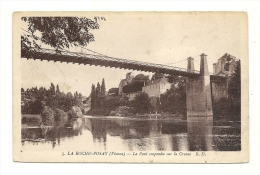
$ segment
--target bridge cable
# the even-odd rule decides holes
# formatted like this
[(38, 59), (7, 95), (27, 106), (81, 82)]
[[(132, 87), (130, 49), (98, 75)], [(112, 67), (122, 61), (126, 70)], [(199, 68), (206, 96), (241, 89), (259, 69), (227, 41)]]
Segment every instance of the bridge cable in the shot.
[(108, 57), (109, 57), (109, 56), (99, 53), (89, 49), (79, 46), (81, 48), (89, 51), (103, 56)]
[(196, 64), (200, 66), (200, 62), (199, 64), (194, 58), (194, 61)]
[(183, 59), (182, 59), (178, 61), (171, 63), (165, 63), (168, 65), (180, 63), (186, 61), (186, 58), (185, 58)]
[[(100, 55), (101, 56), (116, 60), (119, 59), (119, 58), (113, 57), (108, 56), (94, 51), (89, 49), (87, 49), (83, 47), (79, 46), (84, 49)], [(170, 64), (174, 64), (182, 62), (186, 60), (186, 58), (183, 59), (179, 61), (174, 63), (170, 63)], [(30, 34), (33, 35), (32, 33), (27, 30), (26, 30), (22, 28), (21, 29)], [(38, 36), (33, 36), (36, 37), (39, 39), (41, 40), (39, 41), (46, 41), (45, 39), (37, 37)], [(59, 48), (61, 50), (65, 50), (63, 51), (71, 52), (63, 48)], [(176, 68), (179, 69), (183, 69), (184, 71), (184, 68), (180, 68), (173, 66), (171, 66)], [(129, 61), (129, 60), (120, 58), (122, 61), (123, 60)], [(138, 64), (138, 61), (130, 60), (130, 61), (137, 62)], [(143, 62), (143, 63), (150, 64), (152, 63)], [(97, 56), (99, 55), (94, 55)], [(152, 64), (154, 64), (153, 62)], [(163, 64), (162, 66), (164, 66)]]

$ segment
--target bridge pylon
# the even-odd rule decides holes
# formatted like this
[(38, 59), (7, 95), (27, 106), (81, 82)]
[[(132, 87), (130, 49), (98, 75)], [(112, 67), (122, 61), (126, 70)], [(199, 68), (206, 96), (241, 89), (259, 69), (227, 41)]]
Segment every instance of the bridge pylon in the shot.
[[(186, 84), (187, 85), (186, 90), (186, 94), (187, 114), (187, 118), (192, 117), (213, 117), (212, 104), (211, 86), (210, 79), (210, 75), (208, 70), (207, 57), (208, 56), (203, 53), (199, 56), (201, 56), (200, 61), (200, 75), (195, 77), (187, 77)], [(194, 59), (190, 57), (188, 59), (188, 64), (187, 68), (189, 72), (194, 70)]]

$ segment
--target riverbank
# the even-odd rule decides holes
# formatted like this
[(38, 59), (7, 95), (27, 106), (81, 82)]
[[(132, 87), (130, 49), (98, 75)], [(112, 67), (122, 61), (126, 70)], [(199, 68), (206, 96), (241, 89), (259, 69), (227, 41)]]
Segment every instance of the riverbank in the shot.
[(66, 112), (63, 111), (63, 110), (56, 108), (51, 108), (48, 106), (44, 106), (43, 110), (38, 114), (22, 114), (21, 119), (22, 127), (23, 125), (34, 126), (44, 125), (49, 126), (53, 126), (57, 124), (68, 124), (71, 120), (81, 118), (83, 117), (83, 114), (81, 110), (78, 106), (72, 106), (70, 110)]
[[(178, 115), (168, 114), (135, 114), (137, 115), (125, 116), (106, 116), (98, 115), (100, 116), (84, 115), (82, 116), (83, 120), (85, 118), (91, 118), (96, 119), (94, 118), (107, 119), (114, 119), (133, 120), (146, 120), (169, 121), (187, 121), (187, 119), (182, 116)], [(45, 125), (42, 123), (42, 119), (41, 114), (25, 114), (23, 115), (22, 116), (22, 127), (26, 127), (43, 126), (53, 126), (51, 125)], [(240, 125), (240, 121), (233, 120), (230, 118), (226, 118), (214, 117), (214, 118), (213, 122), (218, 124), (216, 125), (220, 125), (228, 123), (235, 123), (236, 125)]]
[(166, 117), (158, 117), (156, 118), (155, 116), (151, 117), (143, 116), (142, 117), (138, 116), (129, 116), (125, 117), (121, 116), (96, 116), (84, 115), (84, 118), (92, 118), (96, 119), (94, 118), (107, 119), (120, 119), (135, 120), (169, 120), (176, 121), (174, 120), (178, 121), (176, 120), (181, 121), (186, 121), (185, 119), (181, 118), (175, 118), (170, 116)]
[[(123, 117), (123, 116), (101, 116), (84, 115), (83, 119), (84, 118), (90, 118), (97, 119), (95, 118), (104, 119), (116, 119), (133, 120), (159, 120), (176, 121), (187, 121), (187, 119), (181, 116), (172, 115), (158, 116), (157, 114), (157, 118), (155, 114), (151, 114), (153, 115), (136, 115)], [(232, 120), (229, 118), (220, 118), (218, 117), (214, 118), (213, 116), (213, 122), (221, 125), (221, 123), (235, 123), (240, 124), (241, 122), (242, 121)], [(199, 119), (204, 118), (206, 117), (197, 117)], [(196, 121), (195, 119), (194, 121)]]

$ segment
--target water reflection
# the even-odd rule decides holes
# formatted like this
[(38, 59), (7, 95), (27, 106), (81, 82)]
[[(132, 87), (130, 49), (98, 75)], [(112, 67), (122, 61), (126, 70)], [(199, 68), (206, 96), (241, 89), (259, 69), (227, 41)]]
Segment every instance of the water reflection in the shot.
[(212, 139), (213, 123), (213, 117), (190, 117), (187, 122), (188, 128), (188, 140), (189, 150), (192, 151), (196, 151), (213, 150), (212, 144), (213, 145)]
[(53, 149), (56, 145), (56, 144), (60, 145), (61, 138), (77, 136), (82, 134), (83, 124), (83, 122), (81, 118), (78, 119), (72, 119), (67, 123), (57, 123), (56, 122), (54, 126), (22, 126), (22, 128), (21, 135), (23, 146), (25, 141), (29, 141), (36, 145), (39, 143), (51, 142)]
[[(52, 144), (52, 147), (58, 146), (62, 143), (66, 147), (71, 147), (76, 146), (83, 149), (97, 149), (100, 151), (105, 151), (108, 149), (112, 149), (128, 151), (138, 150), (141, 151), (183, 151), (187, 150), (194, 151), (208, 151), (212, 150), (225, 151), (237, 151), (241, 149), (241, 144), (240, 123), (228, 122), (213, 122), (213, 118), (190, 118), (186, 121), (148, 119), (146, 120), (126, 118), (97, 118), (88, 117), (81, 119), (74, 119), (65, 124), (55, 124), (54, 126), (34, 127), (32, 126), (22, 127), (22, 144), (25, 148), (28, 142), (35, 144), (33, 145), (43, 144), (47, 142)], [(78, 138), (77, 145), (75, 140), (71, 140), (65, 141), (66, 138)]]

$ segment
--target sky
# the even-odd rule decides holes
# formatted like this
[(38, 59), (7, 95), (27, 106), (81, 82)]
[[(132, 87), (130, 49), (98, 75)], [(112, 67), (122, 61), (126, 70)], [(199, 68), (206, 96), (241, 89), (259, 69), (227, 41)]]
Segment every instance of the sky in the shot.
[[(160, 13), (142, 13), (103, 13), (99, 15), (106, 17), (106, 21), (99, 21), (100, 29), (89, 31), (94, 34), (95, 42), (91, 42), (85, 48), (113, 57), (128, 59), (161, 64), (165, 64), (184, 68), (188, 67), (185, 59), (191, 56), (195, 59), (195, 69), (199, 71), (200, 54), (204, 53), (207, 54), (209, 71), (212, 72), (212, 64), (226, 52), (242, 60), (249, 57), (245, 51), (247, 44), (247, 16), (243, 13), (233, 13), (229, 12), (215, 13), (197, 13), (199, 12), (173, 13), (168, 12)], [(104, 78), (107, 90), (113, 87), (118, 87), (120, 80), (125, 78), (126, 73), (130, 72), (130, 70), (126, 70), (85, 65), (72, 64), (34, 60), (21, 59), (21, 64), (22, 88), (38, 87), (42, 86), (48, 88), (51, 83), (58, 84), (62, 92), (73, 92), (77, 91), (88, 97), (90, 93), (92, 84), (96, 84)], [(77, 52), (92, 53), (82, 48), (71, 48), (68, 50)], [(151, 77), (152, 73), (133, 71), (134, 74), (142, 73)], [(26, 28), (25, 24), (21, 23), (22, 28)], [(84, 17), (94, 17), (88, 14)]]

